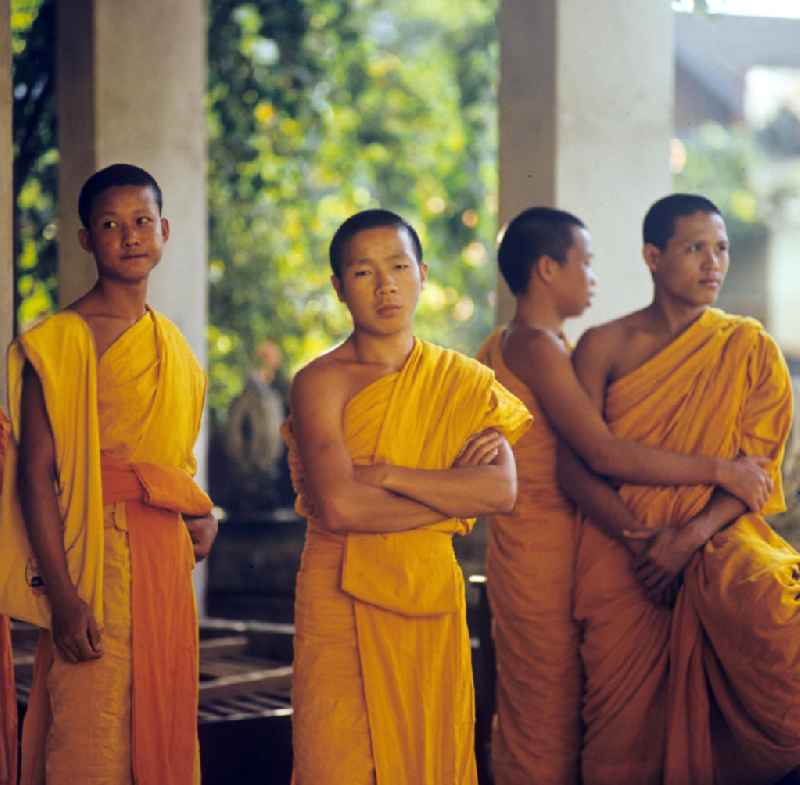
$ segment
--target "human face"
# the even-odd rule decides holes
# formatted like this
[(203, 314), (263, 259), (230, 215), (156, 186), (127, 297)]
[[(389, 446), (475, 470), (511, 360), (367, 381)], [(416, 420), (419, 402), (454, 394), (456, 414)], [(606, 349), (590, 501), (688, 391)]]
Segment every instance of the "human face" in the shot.
[(332, 276), (332, 282), (340, 300), (346, 304), (352, 316), (355, 329), (380, 335), (388, 335), (410, 327), (421, 289), (427, 275), (427, 267), (417, 261), (413, 243), (407, 231), (400, 226), (383, 226), (359, 231), (346, 243), (340, 277)]
[(597, 280), (592, 267), (593, 254), (590, 234), (586, 229), (579, 227), (572, 227), (573, 241), (567, 252), (565, 261), (556, 267), (555, 286), (559, 307), (565, 318), (579, 316), (589, 307), (593, 298)]
[(94, 255), (99, 277), (129, 283), (144, 281), (161, 259), (163, 248), (169, 237), (169, 225), (167, 219), (162, 218), (152, 189), (148, 187), (132, 186), (114, 186), (100, 193), (93, 205), (89, 228), (80, 230), (79, 239), (83, 248)]
[(719, 215), (713, 213), (697, 212), (691, 215), (677, 218), (673, 234), (663, 250), (647, 244), (644, 251), (646, 262), (653, 275), (657, 293), (684, 304), (696, 307), (712, 305), (716, 301), (729, 267), (729, 242), (724, 221)]

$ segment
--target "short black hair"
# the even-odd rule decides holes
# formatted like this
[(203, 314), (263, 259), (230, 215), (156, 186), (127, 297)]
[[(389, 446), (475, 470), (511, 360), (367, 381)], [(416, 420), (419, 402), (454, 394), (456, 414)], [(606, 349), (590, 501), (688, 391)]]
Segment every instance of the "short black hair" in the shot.
[(370, 229), (387, 226), (394, 226), (404, 228), (411, 238), (418, 264), (422, 263), (423, 255), (422, 246), (418, 235), (414, 228), (400, 216), (392, 211), (377, 208), (362, 211), (351, 216), (341, 224), (334, 234), (330, 244), (329, 251), (330, 262), (334, 275), (340, 278), (345, 248), (348, 241), (359, 232)]
[(721, 215), (719, 208), (709, 199), (701, 195), (682, 193), (675, 193), (660, 199), (651, 206), (644, 219), (643, 226), (643, 240), (645, 244), (652, 244), (661, 250), (665, 249), (675, 230), (676, 219), (694, 214), (698, 212)]
[(144, 169), (130, 164), (116, 163), (98, 171), (89, 177), (82, 187), (79, 195), (78, 210), (81, 222), (85, 229), (90, 229), (91, 214), (95, 201), (101, 193), (112, 187), (127, 186), (149, 187), (153, 193), (160, 213), (163, 207), (163, 201), (161, 189), (153, 176)]
[(574, 215), (565, 211), (544, 207), (531, 207), (521, 212), (509, 223), (504, 232), (498, 250), (498, 260), (500, 271), (513, 294), (520, 295), (526, 291), (532, 269), (541, 257), (546, 255), (561, 263), (566, 262), (566, 254), (574, 241), (573, 228), (585, 228), (584, 223)]

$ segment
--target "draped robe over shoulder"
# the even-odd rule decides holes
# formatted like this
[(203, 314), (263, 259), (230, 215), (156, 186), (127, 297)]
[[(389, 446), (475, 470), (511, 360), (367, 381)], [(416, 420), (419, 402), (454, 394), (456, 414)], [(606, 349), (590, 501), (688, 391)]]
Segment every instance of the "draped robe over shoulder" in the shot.
[[(210, 512), (211, 502), (190, 477), (196, 468), (192, 450), (200, 425), (206, 379), (184, 338), (168, 319), (150, 310), (96, 359), (92, 332), (78, 313), (67, 310), (50, 317), (19, 338), (9, 350), (9, 397), (14, 436), (4, 477), (6, 491), (16, 488), (16, 445), (19, 435), (22, 370), (29, 361), (41, 381), (56, 452), (57, 492), (70, 577), (102, 628), (103, 657), (74, 666), (64, 662), (54, 649), (49, 633), (42, 634), (26, 723), (23, 750), (23, 783), (72, 783), (128, 783), (133, 778), (140, 785), (190, 785), (199, 780), (196, 737), (198, 651), (196, 615), (191, 575), (194, 564), (193, 547), (180, 513), (200, 515)], [(15, 557), (0, 567), (0, 610), (45, 627), (50, 625), (49, 605), (29, 546), (16, 492), (3, 492), (0, 547)]]
[[(283, 430), (289, 446), (298, 511), (308, 519), (308, 533), (297, 585), (294, 687), (293, 692), (295, 773), (297, 785), (372, 784), (383, 785), (475, 785), (476, 779), (473, 745), (474, 704), (463, 578), (452, 549), (452, 534), (468, 534), (474, 521), (451, 519), (411, 531), (391, 534), (331, 534), (320, 525), (304, 488), (303, 466), (289, 424)], [(423, 469), (449, 469), (468, 437), (486, 428), (496, 428), (512, 442), (528, 428), (531, 418), (524, 406), (496, 382), (490, 370), (461, 355), (418, 340), (402, 370), (379, 379), (356, 394), (346, 407), (344, 422), (346, 443), (355, 464), (378, 462)]]
[[(770, 528), (761, 515), (745, 514), (712, 538), (689, 562), (674, 612), (650, 604), (633, 578), (627, 551), (589, 523), (582, 528), (576, 574), (576, 614), (584, 626), (583, 655), (587, 681), (583, 767), (585, 785), (632, 783), (647, 785), (744, 785), (774, 782), (800, 762), (800, 555)], [(733, 458), (741, 453), (769, 458), (774, 490), (763, 512), (764, 516), (785, 509), (779, 468), (792, 418), (792, 394), (787, 368), (778, 348), (757, 322), (710, 308), (670, 345), (607, 389), (606, 418), (615, 435), (673, 451)], [(623, 485), (619, 493), (641, 523), (647, 527), (683, 526), (706, 506), (714, 489), (706, 486), (667, 487)]]
[(496, 785), (571, 785), (578, 781), (582, 679), (577, 625), (572, 612), (578, 526), (573, 505), (561, 494), (556, 473), (557, 436), (530, 389), (507, 367), (502, 354), (504, 328), (499, 328), (486, 341), (476, 356), (495, 371), (498, 381), (519, 397), (534, 415), (534, 426), (513, 446), (518, 476), (518, 498), (512, 514), (491, 517), (487, 554), (487, 574), (497, 666), (496, 717), (492, 741), (492, 769)]
[[(0, 615), (0, 785), (17, 785), (17, 736), (18, 730), (16, 693), (9, 617)], [(2, 492), (2, 479), (5, 454), (10, 436), (10, 423), (2, 408), (0, 408), (0, 492)]]

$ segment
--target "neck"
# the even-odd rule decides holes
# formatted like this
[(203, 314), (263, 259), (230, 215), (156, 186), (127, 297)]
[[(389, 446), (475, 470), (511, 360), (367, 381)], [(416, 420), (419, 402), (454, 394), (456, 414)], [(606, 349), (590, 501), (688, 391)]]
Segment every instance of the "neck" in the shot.
[(646, 309), (653, 322), (663, 331), (672, 336), (676, 336), (682, 332), (700, 317), (707, 309), (707, 305), (694, 305), (683, 302), (678, 302), (656, 290), (653, 301)]
[(414, 336), (410, 328), (388, 336), (366, 333), (357, 329), (353, 332), (348, 340), (352, 347), (356, 358), (360, 362), (370, 364), (378, 364), (397, 369), (402, 368), (414, 346)]
[(147, 294), (147, 280), (133, 283), (123, 283), (107, 279), (99, 278), (92, 291), (95, 300), (105, 311), (118, 317), (135, 320), (140, 318), (145, 313)]
[(531, 286), (526, 294), (517, 299), (515, 313), (513, 320), (515, 324), (531, 328), (546, 330), (558, 335), (562, 332), (565, 319), (555, 304), (546, 292), (538, 292), (535, 286)]

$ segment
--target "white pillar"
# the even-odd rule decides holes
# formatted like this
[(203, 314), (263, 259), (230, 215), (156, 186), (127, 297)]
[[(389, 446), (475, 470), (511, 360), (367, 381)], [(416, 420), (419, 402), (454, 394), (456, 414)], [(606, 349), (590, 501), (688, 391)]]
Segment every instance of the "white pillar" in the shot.
[[(164, 214), (171, 222), (171, 234), (162, 261), (150, 280), (149, 303), (172, 319), (186, 336), (202, 364), (206, 362), (207, 281), (206, 116), (204, 101), (207, 73), (206, 42), (206, 3), (202, 0), (139, 0), (127, 3), (86, 0), (57, 0), (58, 49), (59, 183), (59, 300), (64, 306), (92, 285), (95, 277), (92, 260), (78, 245), (77, 197), (83, 182), (96, 170), (119, 161), (142, 166), (157, 178), (164, 195)], [(205, 435), (197, 447), (201, 481), (205, 475)]]
[(6, 383), (5, 350), (12, 338), (14, 321), (13, 306), (14, 265), (13, 258), (13, 168), (12, 124), (13, 99), (12, 94), (11, 64), (10, 0), (0, 0), (0, 406), (6, 406)]
[[(522, 209), (535, 205), (558, 207), (574, 213), (585, 221), (592, 235), (599, 286), (593, 308), (569, 330), (574, 336), (587, 326), (605, 321), (648, 303), (652, 285), (641, 260), (641, 223), (648, 206), (656, 199), (670, 192), (669, 141), (673, 132), (673, 16), (668, 0), (635, 4), (635, 10), (628, 0), (502, 0), (500, 19), (500, 54), (499, 217), (501, 226)], [(511, 316), (512, 300), (502, 281), (498, 285), (498, 321)]]

